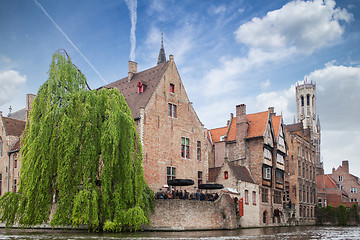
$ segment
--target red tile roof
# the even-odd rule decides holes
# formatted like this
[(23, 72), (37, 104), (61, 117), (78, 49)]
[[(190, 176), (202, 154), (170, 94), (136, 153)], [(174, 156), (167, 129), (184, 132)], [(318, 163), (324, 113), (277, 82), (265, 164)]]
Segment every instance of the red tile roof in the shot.
[(279, 132), (280, 125), (281, 121), (281, 115), (277, 116), (273, 116), (272, 119), (273, 127), (276, 140), (277, 139)]
[(249, 123), (248, 138), (263, 136), (265, 132), (266, 126), (268, 119), (269, 112), (267, 111), (265, 111), (263, 112), (256, 113), (252, 114), (247, 114), (246, 117)]
[[(134, 74), (131, 80), (132, 81), (128, 81), (128, 77), (118, 80), (103, 87), (108, 88), (118, 88), (125, 98), (131, 110), (133, 118), (139, 117), (140, 113), (140, 107), (145, 107), (156, 88), (168, 65), (168, 62), (164, 62), (154, 67), (138, 73)], [(144, 85), (144, 89), (143, 93), (139, 94), (137, 85), (139, 81)]]
[(2, 117), (5, 130), (6, 130), (7, 135), (11, 136), (15, 136), (20, 137), (25, 128), (26, 122), (24, 121), (11, 118), (6, 117)]
[(218, 128), (209, 130), (211, 137), (211, 139), (213, 143), (218, 142), (220, 141), (220, 137), (224, 135), (226, 135), (227, 131), (228, 128), (226, 127), (220, 127), (222, 128)]

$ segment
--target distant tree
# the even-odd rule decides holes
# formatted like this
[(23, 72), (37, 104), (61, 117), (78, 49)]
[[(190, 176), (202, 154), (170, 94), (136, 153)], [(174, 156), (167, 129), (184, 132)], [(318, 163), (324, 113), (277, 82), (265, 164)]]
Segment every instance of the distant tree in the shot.
[[(48, 222), (53, 226), (76, 225), (84, 225), (93, 230), (121, 231), (125, 229), (138, 230), (142, 224), (149, 224), (149, 209), (153, 204), (153, 193), (145, 181), (142, 165), (142, 151), (141, 146), (130, 110), (123, 96), (115, 89), (87, 90), (87, 85), (85, 77), (73, 64), (68, 56), (63, 52), (57, 51), (53, 56), (49, 71), (49, 78), (40, 88), (34, 101), (26, 127), (22, 137), (21, 160), (21, 172), (18, 193), (10, 192), (5, 193), (0, 199), (0, 206), (1, 220), (8, 226), (18, 223), (22, 226), (32, 226)], [(53, 199), (57, 199), (54, 214), (50, 217)]]

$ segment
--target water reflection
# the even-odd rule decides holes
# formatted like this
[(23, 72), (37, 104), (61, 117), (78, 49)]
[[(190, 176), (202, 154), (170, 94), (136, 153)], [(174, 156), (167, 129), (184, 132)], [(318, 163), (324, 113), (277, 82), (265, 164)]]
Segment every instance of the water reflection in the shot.
[(360, 227), (325, 227), (304, 226), (300, 227), (289, 227), (267, 228), (248, 229), (221, 231), (198, 231), (176, 232), (147, 232), (125, 233), (110, 234), (108, 233), (93, 233), (78, 231), (66, 231), (28, 230), (10, 230), (0, 229), (0, 239), (33, 240), (47, 240), (51, 239), (66, 240), (71, 240), (75, 239), (80, 240), (92, 240), (96, 239), (105, 240), (128, 239), (144, 240), (157, 239), (190, 239), (217, 239), (226, 240), (237, 239), (235, 240), (250, 239), (264, 240), (273, 239), (295, 239), (299, 240), (316, 239), (360, 239)]

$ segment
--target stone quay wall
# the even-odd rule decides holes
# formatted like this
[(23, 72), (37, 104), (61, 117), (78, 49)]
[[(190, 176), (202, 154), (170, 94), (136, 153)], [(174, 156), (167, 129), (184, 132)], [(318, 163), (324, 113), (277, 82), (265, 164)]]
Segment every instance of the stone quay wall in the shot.
[(192, 230), (228, 229), (235, 229), (239, 227), (236, 215), (234, 203), (232, 199), (228, 194), (224, 194), (219, 199), (214, 202), (206, 201), (187, 200), (177, 199), (159, 199), (155, 200), (155, 211), (150, 213), (150, 217), (151, 225), (149, 230), (167, 230), (171, 231)]

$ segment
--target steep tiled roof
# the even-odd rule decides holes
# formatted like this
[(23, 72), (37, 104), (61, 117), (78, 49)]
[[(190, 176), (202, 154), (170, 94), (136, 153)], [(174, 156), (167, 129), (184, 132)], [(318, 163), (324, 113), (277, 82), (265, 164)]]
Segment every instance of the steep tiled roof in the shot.
[(213, 143), (218, 142), (220, 141), (220, 137), (224, 135), (226, 135), (227, 131), (227, 127), (220, 127), (222, 128), (218, 128), (209, 130), (211, 137), (211, 139)]
[(208, 181), (210, 182), (214, 182), (221, 168), (222, 167), (217, 167), (213, 168), (209, 168), (208, 177)]
[(269, 112), (267, 111), (262, 112), (251, 114), (247, 114), (246, 116), (248, 123), (249, 121), (248, 138), (263, 136), (265, 132)]
[(328, 175), (326, 174), (324, 175), (317, 175), (316, 177), (317, 189), (330, 189), (328, 188), (338, 189), (339, 192), (344, 195), (347, 196), (347, 194), (337, 186), (336, 182)]
[(25, 126), (26, 122), (24, 121), (11, 118), (5, 117), (3, 117), (2, 116), (4, 125), (7, 135), (20, 137), (25, 128)]
[(272, 119), (273, 127), (276, 139), (278, 137), (279, 131), (281, 120), (281, 115), (277, 116), (273, 116)]
[(235, 141), (236, 139), (236, 133), (237, 125), (236, 127), (237, 120), (236, 122), (236, 117), (233, 117), (231, 120), (230, 128), (229, 129), (228, 134), (227, 141)]
[(9, 114), (8, 117), (11, 118), (25, 121), (26, 115), (26, 108), (22, 108), (24, 109), (21, 109), (15, 112)]
[(358, 177), (354, 175), (350, 174), (351, 177), (360, 185), (359, 177)]
[(237, 180), (246, 181), (244, 182), (254, 183), (255, 185), (255, 182), (251, 176), (249, 172), (245, 166), (241, 166), (237, 164), (230, 162), (228, 164), (230, 168), (233, 172)]
[[(166, 69), (168, 65), (168, 62), (164, 62), (154, 67), (138, 73), (134, 74), (130, 82), (129, 82), (127, 77), (124, 78), (104, 86), (106, 88), (118, 88), (125, 98), (130, 108), (132, 113), (132, 117), (135, 118), (140, 115), (140, 107), (145, 107), (157, 86)], [(138, 89), (137, 85), (140, 80), (143, 85), (145, 85), (144, 92), (138, 95)]]

